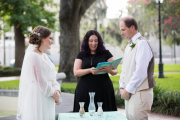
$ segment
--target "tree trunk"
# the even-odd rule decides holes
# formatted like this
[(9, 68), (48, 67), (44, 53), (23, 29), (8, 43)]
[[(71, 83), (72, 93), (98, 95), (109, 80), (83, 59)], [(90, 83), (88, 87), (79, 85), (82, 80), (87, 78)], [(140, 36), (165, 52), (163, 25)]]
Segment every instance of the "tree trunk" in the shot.
[(73, 71), (74, 62), (77, 55), (80, 49), (80, 39), (79, 35), (80, 21), (82, 16), (89, 7), (95, 0), (61, 0), (60, 3), (60, 14), (59, 18), (60, 24), (60, 61), (59, 68), (58, 72), (65, 72), (66, 76), (65, 82), (66, 81), (77, 81), (77, 77), (74, 76)]
[(21, 27), (18, 27), (17, 29), (18, 23), (17, 21), (14, 25), (15, 37), (15, 61), (14, 68), (21, 68), (22, 66), (24, 56), (25, 52), (25, 40), (24, 42), (25, 38), (22, 31)]

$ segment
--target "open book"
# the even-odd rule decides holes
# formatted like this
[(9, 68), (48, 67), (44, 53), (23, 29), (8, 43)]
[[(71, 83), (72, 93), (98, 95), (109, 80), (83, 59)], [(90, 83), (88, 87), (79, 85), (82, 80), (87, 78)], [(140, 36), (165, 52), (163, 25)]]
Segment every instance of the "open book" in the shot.
[[(98, 63), (97, 67), (95, 67), (97, 68), (92, 70), (94, 70), (104, 67), (109, 67), (112, 63), (112, 69), (113, 69), (117, 68), (119, 64), (122, 59), (123, 58), (120, 58), (113, 61), (109, 62), (102, 62)], [(100, 74), (104, 74), (107, 72), (99, 72), (95, 75)]]

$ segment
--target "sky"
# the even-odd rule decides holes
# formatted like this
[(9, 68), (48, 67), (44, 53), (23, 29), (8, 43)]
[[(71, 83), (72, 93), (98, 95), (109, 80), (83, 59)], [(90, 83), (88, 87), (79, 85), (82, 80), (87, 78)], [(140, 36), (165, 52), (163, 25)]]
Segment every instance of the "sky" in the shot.
[(119, 10), (123, 10), (123, 15), (121, 16), (126, 16), (127, 14), (126, 5), (127, 7), (127, 1), (129, 0), (106, 0), (106, 3), (108, 7), (107, 12), (107, 13), (106, 17), (110, 19), (113, 18), (119, 18), (120, 13)]

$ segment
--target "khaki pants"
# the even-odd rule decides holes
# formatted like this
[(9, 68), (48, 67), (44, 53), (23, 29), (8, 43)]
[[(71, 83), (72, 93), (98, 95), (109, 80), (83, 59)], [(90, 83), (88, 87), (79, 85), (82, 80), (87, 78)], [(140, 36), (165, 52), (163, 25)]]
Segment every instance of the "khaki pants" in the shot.
[(129, 100), (125, 100), (125, 104), (126, 116), (128, 120), (148, 120), (148, 114), (151, 110), (151, 108), (153, 101), (153, 88), (149, 88), (151, 89), (142, 90), (137, 92), (133, 95), (131, 97)]

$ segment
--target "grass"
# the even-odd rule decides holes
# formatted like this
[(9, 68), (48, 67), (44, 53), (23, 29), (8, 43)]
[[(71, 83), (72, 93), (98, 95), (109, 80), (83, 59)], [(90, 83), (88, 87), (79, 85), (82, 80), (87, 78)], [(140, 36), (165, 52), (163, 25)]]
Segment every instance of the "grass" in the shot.
[[(164, 64), (164, 72), (180, 72), (180, 64)], [(154, 72), (158, 72), (158, 65), (155, 65), (155, 67)]]
[(6, 81), (0, 82), (0, 89), (19, 89), (19, 80), (14, 80), (10, 81)]
[[(180, 73), (176, 73), (178, 74), (165, 74), (165, 78), (157, 78), (157, 75), (155, 75), (155, 78), (156, 84), (162, 86), (160, 87), (166, 91), (179, 91), (180, 93)], [(111, 79), (113, 83), (114, 90), (118, 89), (119, 87), (119, 80), (120, 76), (118, 75), (116, 76), (110, 76)], [(76, 86), (76, 83), (63, 83), (62, 86), (62, 88), (64, 88), (62, 91), (64, 91), (65, 88), (75, 90)]]
[[(164, 72), (180, 72), (180, 64), (165, 64), (164, 67)], [(119, 65), (118, 68), (118, 73), (121, 73), (121, 69), (122, 65)], [(158, 65), (155, 65), (154, 72), (158, 72)], [(58, 66), (57, 67), (56, 65), (55, 70), (58, 71)]]
[[(153, 76), (155, 77), (156, 84), (161, 86), (162, 88), (163, 89), (167, 91), (179, 91), (180, 93), (180, 73), (176, 73), (178, 74), (165, 74), (165, 78), (157, 78), (157, 75)], [(110, 76), (111, 79), (113, 83), (114, 89), (118, 89), (119, 87), (119, 80), (120, 76)]]
[(55, 71), (58, 71), (59, 67), (57, 66), (55, 66)]
[(71, 89), (75, 90), (77, 83), (62, 83), (61, 86), (63, 88)]
[[(157, 75), (154, 75), (156, 83), (162, 87), (162, 89), (169, 91), (180, 91), (180, 73), (176, 73), (172, 74), (165, 74), (165, 78), (157, 78)], [(6, 81), (0, 82), (0, 89), (19, 89), (19, 80), (15, 80), (11, 81)], [(66, 89), (68, 89), (70, 91), (72, 89), (74, 91), (76, 87), (77, 84), (75, 83), (63, 83), (62, 86), (62, 92)], [(118, 75), (114, 76), (110, 76), (111, 80), (112, 80), (113, 84), (115, 90), (119, 88), (119, 80), (120, 76)]]
[[(180, 72), (180, 64), (166, 64), (162, 67), (164, 67), (164, 70), (163, 68), (164, 72)], [(118, 68), (118, 73), (121, 73), (121, 69), (122, 65), (119, 65)], [(158, 65), (155, 65), (154, 72), (158, 72)]]
[(157, 78), (157, 75), (155, 75), (155, 78), (156, 84), (160, 85), (164, 90), (171, 91), (179, 91), (180, 93), (180, 73), (176, 73), (178, 74), (165, 74), (165, 78)]
[(15, 115), (17, 114), (17, 111), (13, 111), (5, 110), (0, 110), (0, 118), (3, 117)]

